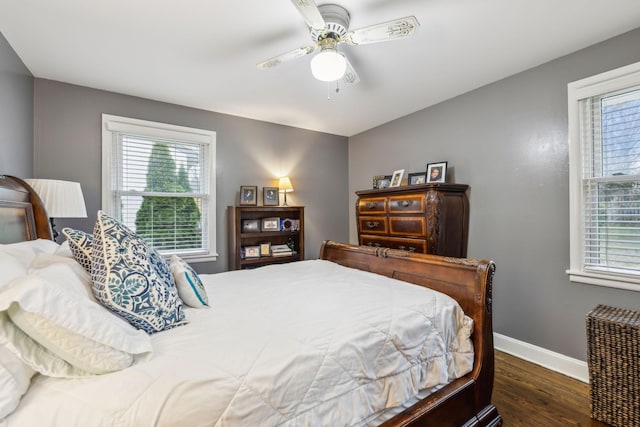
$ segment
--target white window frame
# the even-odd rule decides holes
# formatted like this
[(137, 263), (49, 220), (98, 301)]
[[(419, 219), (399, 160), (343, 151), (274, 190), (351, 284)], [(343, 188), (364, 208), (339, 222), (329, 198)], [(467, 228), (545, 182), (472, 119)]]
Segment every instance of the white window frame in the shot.
[(568, 116), (570, 199), (570, 266), (567, 272), (571, 281), (588, 284), (635, 291), (640, 291), (640, 277), (628, 275), (611, 273), (595, 273), (584, 269), (584, 242), (583, 238), (584, 226), (582, 191), (582, 151), (579, 109), (579, 100), (615, 91), (640, 85), (640, 62), (607, 72), (568, 84)]
[(205, 172), (208, 177), (205, 190), (209, 198), (207, 217), (206, 223), (208, 243), (208, 252), (196, 254), (179, 253), (180, 257), (193, 262), (213, 261), (217, 259), (216, 236), (216, 131), (198, 129), (155, 122), (106, 114), (102, 114), (102, 210), (120, 220), (120, 212), (113, 206), (114, 200), (113, 194), (116, 184), (116, 178), (112, 167), (114, 159), (114, 141), (118, 133), (127, 133), (170, 140), (198, 143), (209, 145), (209, 170)]

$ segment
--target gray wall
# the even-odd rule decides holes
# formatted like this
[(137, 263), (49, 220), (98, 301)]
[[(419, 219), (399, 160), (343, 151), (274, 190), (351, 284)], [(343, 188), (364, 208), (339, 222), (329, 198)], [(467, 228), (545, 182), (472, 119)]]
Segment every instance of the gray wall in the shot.
[(2, 34), (0, 32), (0, 154), (0, 174), (14, 175), (23, 178), (30, 177), (33, 173), (33, 77)]
[(218, 261), (193, 265), (199, 272), (218, 272), (227, 270), (227, 251), (226, 206), (237, 204), (239, 186), (247, 185), (270, 186), (277, 186), (277, 175), (287, 173), (291, 178), (295, 191), (287, 196), (288, 205), (305, 205), (305, 240), (306, 258), (317, 258), (321, 242), (326, 239), (344, 241), (348, 239), (347, 187), (348, 143), (345, 137), (326, 134), (226, 115), (36, 78), (35, 85), (35, 173), (37, 177), (81, 182), (90, 218), (57, 220), (58, 230), (67, 225), (91, 232), (101, 201), (101, 114), (104, 113), (217, 131), (217, 247), (219, 255)]
[[(640, 29), (631, 32), (447, 101), (350, 138), (349, 143), (349, 176), (350, 206), (354, 206), (356, 199), (354, 191), (371, 187), (371, 177), (403, 168), (408, 172), (424, 171), (427, 162), (448, 161), (453, 168), (454, 182), (470, 184), (470, 227), (468, 257), (494, 259), (497, 267), (494, 290), (494, 330), (498, 333), (582, 360), (586, 360), (585, 314), (599, 303), (640, 310), (640, 293), (568, 282), (565, 271), (569, 266), (569, 193), (567, 123), (567, 83), (635, 62), (640, 61)], [(355, 212), (350, 209), (350, 240), (356, 241)]]

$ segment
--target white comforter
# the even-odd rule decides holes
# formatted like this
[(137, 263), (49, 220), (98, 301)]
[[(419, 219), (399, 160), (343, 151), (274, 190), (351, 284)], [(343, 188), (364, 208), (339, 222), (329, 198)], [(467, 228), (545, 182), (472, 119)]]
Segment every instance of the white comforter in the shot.
[(359, 425), (365, 419), (387, 408), (399, 405), (422, 389), (446, 383), (469, 372), (474, 359), (471, 340), (472, 322), (450, 297), (423, 288), (319, 260), (264, 267), (256, 270), (203, 275), (212, 307), (208, 309), (188, 309), (190, 324), (152, 335), (153, 355), (151, 359), (115, 373), (79, 379), (59, 379), (37, 375), (17, 410), (5, 420), (7, 426), (54, 425), (67, 426), (275, 426), (334, 426)]

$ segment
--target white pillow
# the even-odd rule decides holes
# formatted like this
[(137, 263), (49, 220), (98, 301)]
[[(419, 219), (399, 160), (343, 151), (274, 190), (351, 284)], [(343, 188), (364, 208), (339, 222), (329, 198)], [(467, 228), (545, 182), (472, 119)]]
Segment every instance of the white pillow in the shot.
[(16, 257), (7, 253), (0, 253), (0, 289), (5, 285), (10, 282), (16, 278), (24, 275), (27, 271), (27, 266), (23, 265), (23, 262)]
[(69, 243), (66, 239), (64, 242), (59, 245), (55, 252), (56, 255), (73, 258), (73, 254), (70, 248)]
[(0, 346), (0, 420), (9, 415), (19, 404), (21, 398), (27, 390), (30, 384), (30, 379), (35, 373), (35, 371), (19, 359), (11, 352), (3, 346)]
[(149, 335), (136, 329), (89, 298), (90, 292), (69, 263), (57, 263), (34, 271), (27, 276), (20, 277), (0, 290), (0, 342), (35, 370), (48, 376), (63, 377), (75, 377), (109, 372), (125, 368), (136, 360), (145, 359), (150, 356), (152, 349)]
[(15, 277), (8, 278), (7, 272), (12, 273), (20, 268), (27, 269), (35, 257), (38, 253), (47, 253), (52, 254), (60, 247), (54, 242), (50, 240), (40, 239), (36, 240), (26, 241), (9, 244), (0, 244), (0, 265), (3, 267), (10, 265), (14, 265), (10, 272), (6, 270), (0, 270), (0, 287), (4, 283), (6, 283)]
[(209, 307), (209, 301), (208, 296), (204, 286), (198, 275), (191, 266), (175, 254), (171, 256), (170, 265), (170, 269), (176, 284), (179, 296), (186, 305), (197, 308)]

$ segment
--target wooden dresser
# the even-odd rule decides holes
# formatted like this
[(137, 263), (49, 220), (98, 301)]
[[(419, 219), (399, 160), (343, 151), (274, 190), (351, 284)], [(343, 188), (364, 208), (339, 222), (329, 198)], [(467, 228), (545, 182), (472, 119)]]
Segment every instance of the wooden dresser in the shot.
[(411, 185), (384, 189), (366, 190), (355, 192), (358, 196), (356, 211), (359, 245), (386, 247), (422, 253), (466, 258), (469, 220), (468, 186), (460, 184), (430, 183), (429, 184)]

